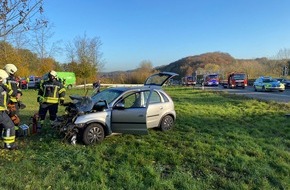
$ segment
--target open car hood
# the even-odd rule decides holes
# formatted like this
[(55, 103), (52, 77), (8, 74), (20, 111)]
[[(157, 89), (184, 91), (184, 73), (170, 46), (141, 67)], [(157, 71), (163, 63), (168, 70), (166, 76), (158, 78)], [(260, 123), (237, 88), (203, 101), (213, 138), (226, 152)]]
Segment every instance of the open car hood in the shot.
[(165, 83), (170, 79), (173, 77), (178, 75), (178, 74), (170, 72), (159, 72), (161, 73), (157, 73), (152, 75), (145, 80), (144, 86), (151, 86), (149, 85), (161, 86)]

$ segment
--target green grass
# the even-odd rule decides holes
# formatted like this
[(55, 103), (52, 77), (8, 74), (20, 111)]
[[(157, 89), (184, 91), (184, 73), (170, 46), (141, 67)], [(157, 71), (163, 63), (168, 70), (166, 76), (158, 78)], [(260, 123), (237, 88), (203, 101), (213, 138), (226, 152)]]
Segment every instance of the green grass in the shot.
[[(170, 94), (174, 101), (177, 114), (177, 121), (173, 130), (163, 133), (158, 130), (150, 130), (149, 135), (142, 136), (134, 135), (118, 135), (107, 138), (100, 144), (92, 146), (86, 146), (79, 144), (73, 146), (62, 142), (58, 133), (48, 127), (44, 129), (43, 134), (16, 139), (22, 149), (15, 151), (0, 150), (0, 189), (153, 189), (186, 189), (190, 190), (195, 189), (290, 189), (290, 119), (284, 116), (290, 112), (290, 105), (259, 101), (217, 92), (212, 92), (187, 88), (169, 88), (164, 89)], [(20, 113), (22, 122), (29, 123), (29, 118), (39, 109), (36, 100), (37, 91), (29, 90), (24, 92), (23, 101), (28, 107)], [(83, 90), (71, 90), (67, 94), (85, 94)], [(63, 113), (63, 108), (58, 112)]]

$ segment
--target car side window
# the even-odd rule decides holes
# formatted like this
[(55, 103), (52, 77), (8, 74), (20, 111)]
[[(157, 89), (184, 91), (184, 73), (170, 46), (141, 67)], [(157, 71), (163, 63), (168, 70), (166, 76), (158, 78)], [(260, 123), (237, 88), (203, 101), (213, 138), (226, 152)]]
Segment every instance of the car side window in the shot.
[(126, 97), (122, 100), (124, 104), (125, 109), (132, 108), (138, 108), (145, 107), (144, 101), (143, 101), (144, 99), (142, 97), (142, 93), (140, 92), (136, 92), (138, 93), (134, 93)]
[(156, 91), (153, 91), (150, 97), (149, 102), (150, 104), (159, 103), (161, 102), (161, 99), (159, 95)]
[(161, 91), (160, 94), (162, 95), (163, 99), (165, 102), (169, 102), (169, 100), (165, 95), (165, 93), (164, 95)]

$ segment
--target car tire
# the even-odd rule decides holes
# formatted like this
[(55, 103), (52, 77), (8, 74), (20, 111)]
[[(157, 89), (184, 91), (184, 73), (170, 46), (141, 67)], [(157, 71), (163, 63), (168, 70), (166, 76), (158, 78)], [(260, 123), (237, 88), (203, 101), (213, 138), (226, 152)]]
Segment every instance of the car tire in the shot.
[(266, 91), (265, 86), (262, 86), (262, 91), (265, 92)]
[(85, 145), (90, 145), (102, 142), (105, 136), (104, 130), (102, 126), (101, 125), (96, 123), (91, 123), (93, 124), (88, 125), (85, 129), (83, 133), (83, 141)]
[(171, 129), (172, 127), (173, 129), (174, 120), (172, 116), (168, 115), (166, 115), (166, 116), (162, 118), (160, 125), (161, 132), (162, 131), (167, 131)]

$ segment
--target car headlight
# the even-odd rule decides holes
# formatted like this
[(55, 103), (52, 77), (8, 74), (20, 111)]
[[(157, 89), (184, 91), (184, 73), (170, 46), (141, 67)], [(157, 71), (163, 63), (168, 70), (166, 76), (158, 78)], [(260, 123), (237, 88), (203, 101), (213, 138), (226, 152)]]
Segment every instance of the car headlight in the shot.
[(85, 123), (77, 123), (79, 124), (75, 124), (77, 128), (81, 128), (85, 126)]

